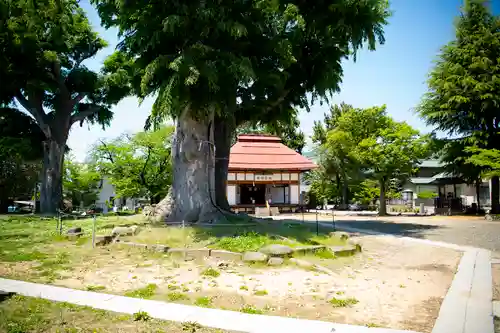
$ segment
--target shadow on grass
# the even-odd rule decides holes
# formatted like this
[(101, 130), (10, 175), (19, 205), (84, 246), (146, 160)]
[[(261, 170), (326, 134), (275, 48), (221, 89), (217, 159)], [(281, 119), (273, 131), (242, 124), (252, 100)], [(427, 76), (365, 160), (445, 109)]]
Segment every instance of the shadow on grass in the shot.
[(0, 303), (9, 299), (13, 296), (16, 294), (13, 292), (5, 292), (1, 290), (0, 291)]

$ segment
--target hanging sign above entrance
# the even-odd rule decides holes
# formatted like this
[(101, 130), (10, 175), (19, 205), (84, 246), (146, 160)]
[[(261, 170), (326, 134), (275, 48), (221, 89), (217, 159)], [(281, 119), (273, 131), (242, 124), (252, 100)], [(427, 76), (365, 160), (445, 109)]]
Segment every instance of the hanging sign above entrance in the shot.
[(255, 174), (255, 181), (272, 181), (273, 179), (273, 175), (263, 175)]

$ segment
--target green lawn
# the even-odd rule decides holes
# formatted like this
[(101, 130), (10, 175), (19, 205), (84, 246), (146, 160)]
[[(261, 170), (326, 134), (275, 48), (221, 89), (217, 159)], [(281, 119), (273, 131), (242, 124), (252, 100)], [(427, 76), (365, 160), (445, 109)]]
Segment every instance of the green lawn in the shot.
[(177, 323), (153, 319), (144, 313), (132, 315), (115, 313), (67, 303), (53, 302), (37, 298), (30, 298), (17, 295), (0, 302), (0, 332), (7, 333), (48, 332), (73, 333), (87, 332), (92, 333), (97, 332), (101, 333), (110, 332), (137, 333), (163, 332), (174, 333), (189, 332), (194, 327), (196, 333), (230, 333), (226, 331), (201, 327), (196, 323)]

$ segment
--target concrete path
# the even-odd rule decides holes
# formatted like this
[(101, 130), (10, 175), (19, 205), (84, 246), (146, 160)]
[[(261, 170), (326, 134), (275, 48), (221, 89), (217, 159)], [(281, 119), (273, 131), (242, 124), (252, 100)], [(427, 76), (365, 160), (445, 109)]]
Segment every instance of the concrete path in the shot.
[[(179, 322), (196, 322), (203, 326), (239, 332), (258, 333), (375, 333), (415, 333), (417, 332), (377, 328), (372, 328), (310, 320), (262, 315), (255, 315), (223, 310), (204, 308), (179, 304), (133, 298), (93, 292), (77, 290), (53, 286), (0, 278), (0, 291), (11, 292), (31, 297), (37, 297), (53, 301), (63, 302), (116, 312), (131, 314), (141, 311), (147, 312), (151, 317), (164, 320)], [(486, 330), (481, 333), (490, 333)]]

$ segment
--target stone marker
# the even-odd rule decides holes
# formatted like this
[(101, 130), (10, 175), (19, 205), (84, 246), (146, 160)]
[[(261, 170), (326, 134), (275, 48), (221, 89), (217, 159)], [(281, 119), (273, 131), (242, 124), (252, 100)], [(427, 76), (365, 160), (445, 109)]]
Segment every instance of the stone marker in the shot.
[(267, 261), (268, 257), (266, 254), (259, 252), (246, 252), (243, 254), (242, 261), (247, 262), (263, 262)]
[(270, 256), (288, 256), (293, 253), (293, 249), (290, 247), (285, 245), (277, 244), (271, 244), (261, 248), (259, 251)]
[(280, 257), (270, 257), (267, 263), (270, 266), (279, 266), (283, 264), (284, 263), (284, 259)]
[(95, 244), (99, 246), (104, 246), (110, 244), (112, 241), (113, 243), (114, 237), (112, 236), (107, 235), (105, 236), (96, 236), (95, 240)]

